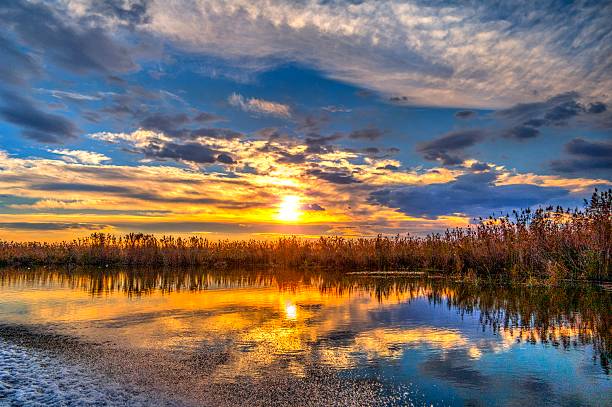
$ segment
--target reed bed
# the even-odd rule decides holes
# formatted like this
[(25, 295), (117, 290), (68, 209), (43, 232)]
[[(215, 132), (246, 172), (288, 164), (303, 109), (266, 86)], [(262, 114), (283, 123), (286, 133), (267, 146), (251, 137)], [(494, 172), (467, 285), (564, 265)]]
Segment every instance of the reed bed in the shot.
[(612, 245), (612, 191), (595, 191), (590, 200), (585, 202), (584, 208), (571, 210), (553, 207), (516, 211), (505, 216), (480, 219), (474, 226), (449, 230), (444, 233), (422, 237), (407, 235), (403, 236), (367, 238), (322, 237), (318, 239), (302, 239), (295, 237), (282, 237), (274, 241), (249, 240), (239, 241), (224, 240), (214, 241), (194, 236), (186, 238), (135, 233), (119, 236), (101, 233), (95, 233), (85, 238), (56, 243), (0, 241), (0, 265), (11, 266), (57, 265), (138, 266), (241, 268), (258, 267), (313, 268), (351, 271), (360, 270), (428, 270), (448, 274), (468, 275), (478, 278), (506, 278), (518, 280), (547, 278), (554, 281), (566, 279), (585, 279), (610, 280), (610, 257)]

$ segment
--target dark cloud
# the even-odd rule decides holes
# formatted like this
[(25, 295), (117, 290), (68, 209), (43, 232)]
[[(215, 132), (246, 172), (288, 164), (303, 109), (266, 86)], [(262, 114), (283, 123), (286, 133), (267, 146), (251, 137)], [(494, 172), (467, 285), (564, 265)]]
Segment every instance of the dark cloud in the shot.
[(568, 100), (553, 106), (548, 110), (544, 116), (544, 120), (556, 125), (563, 125), (567, 124), (567, 121), (585, 111), (584, 105), (583, 106), (575, 100)]
[(568, 92), (550, 98), (542, 102), (524, 103), (518, 104), (509, 108), (496, 111), (495, 116), (502, 119), (524, 122), (531, 119), (542, 118), (549, 115), (551, 119), (558, 118), (566, 119), (573, 113), (578, 113), (569, 106), (575, 106), (579, 97), (578, 92)]
[[(152, 192), (130, 187), (113, 185), (93, 185), (82, 183), (47, 183), (45, 184), (32, 184), (30, 189), (42, 191), (63, 191), (86, 192), (95, 192), (115, 194), (128, 198), (154, 202), (169, 202), (193, 204), (213, 204), (220, 207), (231, 208), (245, 208), (261, 206), (261, 203), (247, 202), (230, 202), (223, 200), (212, 198), (204, 198), (197, 196), (196, 192), (194, 197), (188, 196), (165, 196)], [(266, 196), (261, 191), (258, 196)]]
[(305, 143), (307, 146), (307, 152), (313, 154), (321, 154), (333, 151), (330, 145), (331, 142), (338, 140), (344, 137), (343, 133), (336, 133), (326, 136), (322, 136), (314, 133), (310, 133), (305, 139)]
[(360, 181), (354, 178), (353, 174), (346, 170), (339, 169), (335, 170), (327, 169), (323, 170), (319, 169), (312, 169), (307, 171), (308, 174), (320, 179), (336, 184), (345, 184), (360, 183)]
[(377, 167), (377, 169), (381, 170), (385, 170), (396, 171), (400, 168), (394, 165), (388, 164), (382, 167)]
[(474, 162), (470, 167), (471, 170), (478, 171), (486, 171), (491, 169), (491, 166), (486, 163), (476, 162)]
[(461, 153), (464, 149), (468, 148), (484, 140), (486, 136), (483, 130), (477, 129), (468, 129), (466, 130), (461, 130), (448, 133), (436, 139), (426, 142), (420, 143), (417, 147), (417, 151), (423, 154), (424, 158), (431, 161), (440, 161), (445, 165), (456, 165), (462, 163), (463, 159)]
[(299, 126), (298, 124), (298, 129), (307, 132), (316, 132), (320, 131), (322, 127), (323, 127), (329, 123), (329, 119), (328, 115), (325, 114), (321, 115), (308, 115), (300, 119)]
[(5, 120), (22, 128), (22, 136), (41, 142), (50, 143), (61, 143), (67, 139), (76, 137), (77, 128), (72, 122), (61, 116), (48, 113), (41, 110), (30, 101), (14, 94), (4, 94), (4, 105), (0, 107), (0, 114)]
[(392, 102), (399, 103), (409, 102), (411, 99), (406, 96), (393, 96), (388, 99)]
[(271, 140), (276, 140), (284, 137), (285, 135), (279, 129), (272, 127), (267, 127), (269, 128), (264, 128), (257, 131), (256, 134), (264, 139)]
[(200, 164), (212, 164), (217, 162), (224, 164), (235, 164), (234, 160), (229, 154), (217, 151), (199, 143), (191, 142), (181, 144), (170, 142), (160, 144), (152, 143), (142, 151), (148, 158), (163, 159), (170, 159), (178, 161), (187, 161)]
[(37, 184), (31, 185), (31, 188), (35, 190), (48, 191), (63, 191), (86, 192), (120, 193), (128, 193), (133, 190), (127, 187), (108, 185), (100, 185), (80, 183), (46, 183), (44, 184)]
[(596, 101), (586, 105), (579, 100), (580, 96), (577, 92), (568, 92), (550, 98), (542, 102), (519, 104), (512, 107), (495, 112), (495, 116), (512, 125), (511, 129), (504, 132), (504, 136), (521, 140), (536, 137), (540, 134), (537, 128), (544, 127), (564, 127), (578, 122), (591, 127), (609, 129), (612, 125), (612, 115), (607, 113), (607, 107), (605, 103)]
[(580, 138), (576, 138), (565, 144), (565, 149), (569, 154), (578, 155), (595, 158), (600, 157), (605, 157), (612, 158), (612, 142), (608, 141), (607, 142), (589, 141)]
[(0, 229), (21, 230), (46, 231), (68, 230), (77, 229), (91, 230), (92, 231), (105, 229), (110, 226), (103, 224), (81, 223), (66, 223), (44, 222), (4, 222), (0, 224)]
[(612, 142), (608, 141), (590, 141), (580, 138), (575, 138), (566, 144), (564, 148), (565, 151), (571, 158), (560, 159), (551, 161), (550, 166), (553, 171), (564, 173), (589, 172), (595, 171), (605, 176), (610, 180), (612, 177)]
[(35, 58), (19, 49), (12, 41), (0, 35), (0, 59), (3, 63), (0, 63), (0, 76), (4, 84), (21, 84), (26, 82), (30, 77), (39, 75), (41, 71), (38, 62)]
[(205, 112), (200, 112), (194, 116), (192, 120), (195, 122), (202, 123), (217, 121), (224, 119), (220, 116), (213, 114)]
[(201, 164), (211, 164), (217, 162), (217, 156), (215, 151), (205, 146), (198, 143), (188, 143), (184, 144), (168, 143), (161, 146), (151, 145), (146, 149), (145, 153), (148, 157), (163, 158), (168, 158), (183, 161), (188, 161)]
[(229, 155), (224, 153), (217, 155), (217, 161), (221, 163), (230, 165), (231, 164), (235, 164), (235, 162), (233, 158)]
[(185, 125), (191, 121), (189, 117), (184, 112), (179, 114), (172, 115), (166, 114), (154, 114), (147, 117), (141, 121), (140, 125), (144, 128), (149, 130), (153, 130), (166, 133), (170, 135), (172, 132), (176, 131), (177, 127)]
[(380, 153), (380, 149), (376, 147), (368, 147), (363, 149), (362, 148), (362, 152), (372, 155), (373, 154), (378, 154)]
[(455, 117), (461, 119), (470, 119), (476, 116), (478, 114), (474, 111), (468, 110), (462, 110), (464, 111), (459, 111), (455, 113)]
[(222, 128), (187, 128), (185, 126), (190, 124), (212, 120), (211, 117), (218, 117), (205, 113), (200, 113), (193, 117), (191, 117), (184, 113), (172, 114), (160, 113), (156, 113), (148, 116), (140, 122), (140, 127), (146, 129), (162, 133), (168, 136), (180, 139), (194, 139), (200, 137), (204, 137), (228, 139), (241, 138), (243, 134), (230, 129)]
[(23, 1), (9, 1), (3, 3), (0, 22), (5, 28), (12, 32), (28, 47), (33, 48), (49, 57), (53, 62), (71, 71), (80, 73), (91, 72), (125, 72), (134, 70), (138, 67), (132, 59), (130, 49), (119, 44), (107, 34), (106, 30), (91, 24), (70, 24), (67, 18), (63, 18), (53, 9), (42, 3), (34, 3)]
[(97, 112), (91, 111), (86, 111), (81, 114), (83, 118), (90, 122), (95, 123), (99, 123), (101, 120), (101, 116)]
[(101, 112), (109, 114), (113, 116), (122, 116), (126, 115), (137, 116), (140, 112), (140, 110), (132, 105), (127, 103), (116, 103), (105, 107), (100, 110)]
[(526, 121), (522, 124), (525, 126), (532, 127), (541, 127), (547, 124), (547, 121), (544, 119), (531, 119)]
[(503, 137), (518, 140), (522, 140), (534, 138), (540, 135), (540, 131), (534, 127), (524, 126), (517, 126), (506, 130), (503, 133)]
[(465, 214), (471, 216), (487, 216), (495, 211), (529, 207), (539, 204), (544, 204), (551, 200), (567, 197), (569, 193), (566, 189), (555, 187), (544, 187), (525, 184), (503, 185), (495, 185), (497, 174), (490, 172), (464, 174), (450, 183), (382, 189), (372, 193), (370, 197), (371, 202), (397, 209), (409, 215), (430, 218), (457, 213)]
[(372, 141), (378, 139), (383, 136), (384, 133), (380, 130), (376, 128), (368, 128), (364, 129), (352, 131), (349, 135), (349, 138), (353, 139), (362, 140), (368, 140)]
[(590, 104), (587, 111), (590, 113), (595, 114), (603, 113), (603, 112), (607, 111), (607, 105), (601, 102), (596, 102), (591, 104)]
[(234, 139), (243, 137), (242, 133), (230, 129), (224, 128), (197, 128), (199, 129), (190, 130), (188, 134), (190, 138), (205, 137), (225, 139)]
[(304, 154), (299, 153), (293, 154), (283, 151), (279, 150), (276, 152), (282, 156), (277, 160), (280, 163), (299, 164), (303, 163), (307, 160), (307, 156)]
[(325, 211), (325, 208), (315, 203), (311, 203), (313, 204), (307, 204), (302, 206), (302, 210), (311, 211)]

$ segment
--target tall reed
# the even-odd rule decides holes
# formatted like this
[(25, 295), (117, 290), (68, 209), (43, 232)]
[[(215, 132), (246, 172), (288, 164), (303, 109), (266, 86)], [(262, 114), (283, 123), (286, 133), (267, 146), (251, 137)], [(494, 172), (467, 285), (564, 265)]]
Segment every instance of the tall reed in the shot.
[(515, 211), (507, 216), (482, 219), (474, 226), (449, 230), (441, 234), (432, 234), (425, 237), (405, 236), (366, 238), (321, 237), (315, 240), (292, 237), (282, 237), (274, 241), (247, 240), (239, 241), (224, 240), (214, 241), (194, 236), (186, 238), (135, 233), (119, 236), (97, 232), (85, 238), (57, 243), (0, 241), (0, 265), (21, 266), (50, 265), (199, 266), (222, 268), (257, 267), (328, 268), (338, 270), (431, 270), (443, 273), (470, 275), (476, 277), (498, 277), (520, 280), (532, 278), (546, 278), (555, 281), (565, 279), (588, 279), (611, 280), (610, 263), (612, 243), (612, 191), (595, 191), (590, 201), (586, 201), (583, 209), (568, 210), (553, 207)]

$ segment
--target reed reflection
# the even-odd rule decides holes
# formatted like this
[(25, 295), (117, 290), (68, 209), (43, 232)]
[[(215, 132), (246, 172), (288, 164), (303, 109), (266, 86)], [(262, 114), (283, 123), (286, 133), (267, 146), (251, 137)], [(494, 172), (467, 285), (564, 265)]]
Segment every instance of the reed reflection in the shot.
[[(609, 374), (612, 303), (610, 294), (594, 286), (551, 287), (502, 286), (469, 284), (449, 280), (418, 277), (353, 275), (316, 272), (271, 271), (131, 270), (4, 270), (0, 272), (0, 286), (5, 294), (5, 302), (28, 304), (28, 314), (22, 319), (32, 321), (59, 322), (79, 327), (78, 334), (98, 338), (111, 338), (121, 344), (135, 346), (178, 347), (204, 351), (206, 347), (224, 345), (224, 365), (214, 373), (220, 381), (241, 375), (256, 375), (260, 370), (280, 366), (300, 376), (308, 365), (319, 363), (342, 369), (349, 369), (381, 359), (399, 359), (408, 349), (424, 347), (442, 352), (464, 352), (467, 359), (479, 359), (484, 352), (502, 352), (517, 344), (526, 342), (567, 349), (591, 347), (605, 374)], [(476, 318), (485, 335), (477, 337), (451, 322), (442, 324), (424, 314), (408, 314), (404, 306), (414, 301), (421, 301), (435, 308), (448, 309), (459, 320), (467, 317)], [(66, 307), (59, 298), (80, 303), (79, 307)], [(19, 317), (5, 312), (3, 317), (19, 323)]]

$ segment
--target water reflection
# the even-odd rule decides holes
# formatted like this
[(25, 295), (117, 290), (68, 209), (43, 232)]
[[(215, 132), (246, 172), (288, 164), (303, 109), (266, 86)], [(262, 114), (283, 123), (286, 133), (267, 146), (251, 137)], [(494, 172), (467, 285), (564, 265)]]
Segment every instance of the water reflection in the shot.
[[(148, 348), (189, 351), (195, 357), (213, 350), (219, 354), (217, 367), (210, 372), (211, 381), (219, 382), (237, 380), (241, 377), (255, 377), (272, 369), (279, 369), (303, 378), (313, 366), (326, 366), (348, 375), (395, 384), (399, 382), (416, 383), (433, 399), (459, 402), (503, 400), (514, 402), (533, 393), (541, 398), (554, 393), (557, 401), (581, 400), (588, 404), (590, 390), (609, 401), (600, 388), (610, 389), (609, 373), (612, 303), (610, 294), (594, 286), (550, 287), (508, 287), (466, 284), (447, 280), (396, 276), (392, 278), (313, 272), (292, 272), (238, 271), (217, 273), (191, 270), (80, 270), (64, 271), (40, 269), (29, 271), (4, 270), (0, 272), (0, 322), (15, 324), (49, 324), (78, 336), (120, 347)], [(518, 393), (511, 391), (517, 379), (522, 390)], [(564, 386), (568, 374), (572, 376), (573, 386)]]

